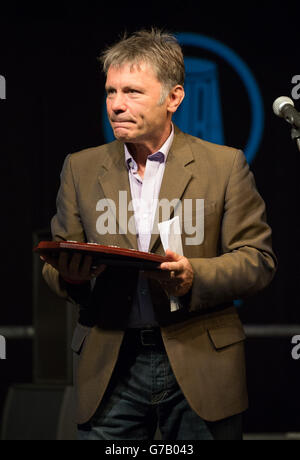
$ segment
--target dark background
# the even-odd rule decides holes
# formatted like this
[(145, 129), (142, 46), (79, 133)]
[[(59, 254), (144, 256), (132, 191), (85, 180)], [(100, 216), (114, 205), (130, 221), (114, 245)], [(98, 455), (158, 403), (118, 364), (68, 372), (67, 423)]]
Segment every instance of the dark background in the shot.
[[(43, 4), (40, 11), (30, 6), (1, 6), (0, 23), (0, 75), (5, 75), (7, 86), (7, 100), (0, 100), (1, 240), (1, 268), (2, 300), (0, 310), (0, 325), (29, 325), (33, 324), (32, 265), (32, 235), (34, 231), (48, 227), (55, 210), (55, 202), (63, 160), (68, 153), (105, 142), (102, 130), (103, 76), (96, 58), (105, 46), (115, 41), (125, 30), (129, 32), (154, 25), (175, 32), (194, 32), (217, 39), (235, 51), (249, 66), (255, 77), (263, 97), (265, 112), (264, 135), (257, 155), (251, 166), (259, 190), (266, 202), (269, 222), (273, 229), (273, 245), (279, 261), (279, 269), (273, 282), (265, 291), (245, 302), (239, 311), (244, 324), (261, 324), (295, 325), (300, 323), (298, 286), (299, 282), (299, 234), (297, 221), (300, 183), (299, 178), (300, 154), (291, 139), (289, 125), (272, 114), (272, 102), (280, 95), (292, 96), (292, 76), (300, 74), (299, 45), (299, 22), (300, 8), (296, 2), (261, 2), (225, 4), (197, 2), (166, 1), (123, 5), (79, 7), (66, 3), (56, 8)], [(246, 346), (250, 400), (250, 408), (245, 417), (245, 431), (300, 431), (300, 404), (297, 391), (300, 378), (300, 361), (293, 361), (291, 355), (291, 336), (278, 339), (249, 339)], [(226, 144), (243, 149), (249, 126), (249, 106), (246, 94), (236, 76), (224, 63), (218, 62), (220, 69), (220, 82)], [(30, 340), (17, 341), (11, 340), (7, 344), (7, 361), (0, 361), (0, 414), (9, 384), (17, 382), (31, 382), (33, 362), (32, 345)], [(300, 110), (300, 101), (294, 103)]]

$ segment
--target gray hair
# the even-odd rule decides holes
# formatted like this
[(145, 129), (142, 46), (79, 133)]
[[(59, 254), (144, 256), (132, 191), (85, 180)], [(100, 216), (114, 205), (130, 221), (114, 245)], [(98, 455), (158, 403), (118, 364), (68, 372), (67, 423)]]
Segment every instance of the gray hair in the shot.
[(144, 62), (148, 63), (154, 70), (157, 78), (161, 83), (163, 87), (161, 104), (171, 89), (178, 84), (184, 86), (185, 70), (182, 50), (175, 36), (171, 34), (152, 27), (151, 31), (145, 30), (141, 30), (134, 33), (128, 38), (126, 32), (122, 39), (115, 44), (107, 48), (101, 55), (99, 59), (103, 66), (104, 72), (106, 75), (110, 66), (119, 67), (128, 63), (134, 66)]

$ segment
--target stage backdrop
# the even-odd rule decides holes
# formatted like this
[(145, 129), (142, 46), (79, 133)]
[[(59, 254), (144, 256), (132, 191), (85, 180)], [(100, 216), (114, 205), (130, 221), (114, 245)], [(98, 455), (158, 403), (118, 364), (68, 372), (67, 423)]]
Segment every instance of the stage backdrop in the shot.
[[(55, 11), (43, 6), (42, 12), (23, 7), (1, 12), (0, 23), (0, 97), (1, 205), (1, 264), (2, 302), (0, 313), (0, 327), (33, 325), (33, 275), (32, 234), (37, 231), (47, 231), (53, 215), (61, 168), (66, 154), (109, 141), (111, 137), (104, 110), (104, 78), (96, 58), (105, 46), (112, 43), (126, 30), (130, 32), (143, 27), (157, 26), (176, 33), (185, 53), (187, 73), (186, 86), (187, 97), (181, 111), (176, 116), (176, 122), (182, 129), (205, 139), (243, 149), (256, 179), (257, 186), (266, 203), (268, 220), (273, 229), (273, 245), (279, 261), (278, 272), (272, 284), (263, 292), (237, 306), (244, 326), (255, 325), (287, 326), (276, 335), (256, 337), (250, 334), (246, 346), (250, 400), (250, 408), (245, 417), (245, 430), (250, 431), (300, 431), (298, 389), (300, 376), (300, 361), (293, 349), (292, 339), (300, 323), (299, 304), (299, 259), (298, 226), (300, 153), (291, 139), (289, 125), (272, 114), (272, 103), (278, 96), (285, 95), (293, 98), (300, 111), (300, 82), (298, 22), (299, 8), (295, 2), (270, 3), (268, 7), (261, 4), (204, 7), (200, 2), (167, 2), (158, 4), (96, 7), (83, 11), (74, 6), (63, 6)], [(0, 360), (0, 411), (8, 388), (14, 382), (32, 382), (33, 350), (31, 339), (15, 340), (6, 340), (6, 360)]]

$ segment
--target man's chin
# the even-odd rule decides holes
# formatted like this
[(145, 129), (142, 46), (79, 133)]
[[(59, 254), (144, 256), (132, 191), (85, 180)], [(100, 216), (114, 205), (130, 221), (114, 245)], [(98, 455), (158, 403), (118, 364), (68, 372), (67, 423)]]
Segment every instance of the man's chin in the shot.
[(114, 133), (114, 135), (116, 139), (125, 143), (133, 143), (137, 142), (137, 137), (127, 132), (124, 131), (126, 130), (115, 130)]
[(125, 143), (128, 142), (130, 142), (130, 137), (125, 135), (126, 134), (118, 134), (120, 133), (116, 134), (116, 132), (114, 135), (116, 139)]
[(130, 140), (132, 137), (128, 131), (124, 129), (116, 129), (112, 131), (114, 131), (114, 135), (116, 139), (125, 142), (130, 142)]

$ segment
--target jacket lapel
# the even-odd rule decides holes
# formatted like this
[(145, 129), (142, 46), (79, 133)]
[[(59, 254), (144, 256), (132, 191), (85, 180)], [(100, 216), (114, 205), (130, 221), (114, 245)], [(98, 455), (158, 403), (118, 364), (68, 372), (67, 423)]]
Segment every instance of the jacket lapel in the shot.
[[(111, 210), (116, 220), (117, 226), (117, 232), (120, 236), (120, 246), (129, 247), (133, 249), (137, 249), (137, 241), (134, 220), (134, 215), (133, 211), (128, 211), (130, 201), (132, 200), (128, 174), (125, 164), (124, 153), (124, 145), (120, 142), (116, 141), (108, 145), (107, 155), (103, 161), (98, 178), (98, 180), (103, 191), (105, 198), (111, 200), (115, 205)], [(129, 221), (131, 232), (127, 230)]]

